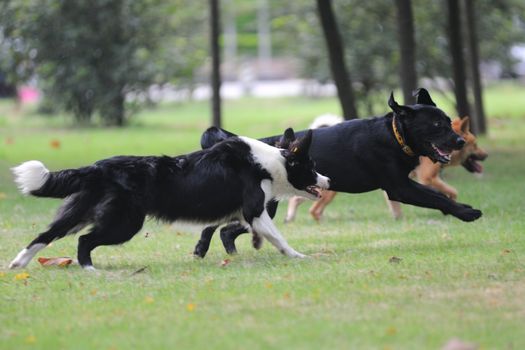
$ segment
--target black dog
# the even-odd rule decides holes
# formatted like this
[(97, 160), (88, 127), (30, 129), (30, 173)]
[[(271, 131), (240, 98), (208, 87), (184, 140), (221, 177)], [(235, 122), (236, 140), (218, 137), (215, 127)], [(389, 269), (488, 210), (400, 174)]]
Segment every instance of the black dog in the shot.
[(90, 166), (54, 172), (49, 172), (40, 161), (29, 161), (13, 169), (16, 182), (23, 193), (41, 197), (67, 198), (47, 231), (42, 233), (16, 256), (9, 268), (25, 267), (35, 254), (54, 240), (79, 231), (88, 225), (92, 225), (89, 232), (79, 238), (78, 251), (78, 264), (87, 269), (93, 269), (91, 251), (98, 246), (124, 243), (132, 238), (142, 227), (146, 214), (170, 222), (177, 220), (216, 224), (237, 220), (252, 230), (255, 236), (261, 235), (272, 243), (282, 253), (292, 257), (304, 257), (289, 246), (275, 226), (265, 208), (269, 201), (287, 196), (298, 195), (315, 198), (319, 195), (318, 188), (328, 188), (329, 179), (315, 172), (313, 163), (308, 154), (313, 134), (309, 131), (302, 140), (295, 142), (293, 132), (290, 128), (281, 139), (281, 145), (287, 145), (289, 149), (278, 149), (259, 141), (243, 137), (234, 137), (205, 150), (178, 157), (140, 157), (122, 156), (99, 161)]
[[(464, 204), (458, 203), (437, 192), (410, 179), (407, 175), (419, 164), (419, 156), (427, 156), (435, 162), (449, 163), (451, 150), (461, 149), (466, 142), (452, 130), (450, 118), (434, 104), (428, 92), (420, 88), (417, 92), (417, 101), (415, 105), (404, 106), (397, 103), (391, 94), (388, 104), (393, 111), (382, 117), (347, 121), (330, 127), (313, 130), (314, 139), (310, 150), (310, 154), (320, 172), (330, 177), (331, 181), (330, 190), (351, 193), (360, 193), (380, 189), (386, 191), (390, 199), (412, 205), (440, 210), (445, 214), (450, 214), (464, 221), (474, 221), (482, 215), (481, 211)], [(239, 234), (247, 231), (241, 224), (231, 224), (221, 230), (221, 238), (228, 253), (236, 252), (234, 241)], [(200, 141), (204, 149), (214, 143), (235, 135), (222, 129), (210, 128), (204, 134)], [(201, 239), (197, 245), (194, 254), (203, 257), (206, 253), (209, 242), (216, 227), (208, 227), (202, 232)], [(270, 145), (278, 141), (278, 136), (260, 139)], [(276, 204), (271, 203), (269, 211), (275, 214)]]

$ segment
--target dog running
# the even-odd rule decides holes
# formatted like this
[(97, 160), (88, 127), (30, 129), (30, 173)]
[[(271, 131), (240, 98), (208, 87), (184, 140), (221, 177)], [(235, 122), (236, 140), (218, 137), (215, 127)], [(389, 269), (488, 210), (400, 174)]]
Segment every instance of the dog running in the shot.
[[(470, 132), (470, 120), (468, 116), (464, 118), (456, 118), (452, 120), (452, 129), (466, 141), (465, 145), (459, 150), (454, 150), (451, 154), (451, 159), (449, 163), (445, 164), (433, 162), (430, 158), (421, 156), (419, 160), (419, 164), (410, 175), (420, 183), (433, 188), (442, 193), (453, 200), (457, 200), (458, 192), (455, 188), (443, 181), (440, 176), (440, 172), (443, 168), (462, 165), (468, 172), (480, 174), (484, 171), (481, 163), (488, 157), (488, 153), (477, 144), (476, 136)], [(316, 221), (320, 220), (325, 209), (335, 196), (336, 192), (328, 190), (322, 191), (321, 198), (315, 201), (309, 209), (309, 213)], [(316, 118), (309, 128), (313, 129), (335, 125), (343, 121), (342, 117), (331, 115), (321, 115)], [(306, 199), (303, 197), (295, 196), (289, 199), (287, 212), (285, 222), (292, 222), (295, 218), (298, 206)], [(384, 191), (387, 204), (394, 219), (400, 218), (402, 214), (401, 203), (388, 200), (388, 195)]]
[[(420, 164), (414, 170), (411, 175), (418, 180), (419, 183), (429, 186), (442, 193), (453, 200), (457, 200), (458, 192), (455, 188), (443, 181), (440, 175), (440, 171), (444, 168), (451, 166), (462, 166), (469, 172), (479, 174), (483, 173), (483, 167), (480, 162), (484, 161), (488, 156), (487, 152), (477, 145), (476, 136), (470, 132), (470, 121), (468, 116), (464, 118), (455, 118), (452, 122), (452, 129), (462, 137), (467, 143), (459, 150), (452, 151), (450, 163), (445, 164), (435, 163), (430, 159), (426, 157), (420, 157)], [(401, 217), (402, 213), (400, 202), (390, 201), (386, 195), (387, 203), (393, 217), (397, 219)]]
[(256, 236), (261, 235), (269, 241), (282, 253), (290, 257), (305, 257), (291, 248), (273, 223), (266, 209), (268, 202), (296, 195), (304, 196), (313, 199), (318, 198), (320, 189), (329, 188), (329, 179), (315, 172), (314, 165), (308, 154), (312, 139), (312, 132), (303, 133), (304, 137), (297, 141), (292, 129), (288, 129), (281, 137), (279, 143), (287, 147), (279, 149), (246, 137), (232, 137), (207, 149), (176, 157), (162, 156), (120, 156), (98, 161), (92, 165), (80, 168), (51, 172), (39, 161), (26, 162), (13, 169), (15, 180), (22, 193), (39, 197), (66, 198), (48, 230), (38, 235), (10, 264), (10, 268), (25, 267), (36, 253), (53, 241), (77, 232), (90, 224), (89, 232), (78, 238), (78, 262), (84, 269), (94, 270), (91, 255), (92, 250), (99, 246), (121, 244), (131, 239), (142, 228), (146, 215), (170, 222), (177, 220), (213, 224), (225, 223), (236, 220), (249, 229)]
[[(444, 214), (449, 214), (467, 222), (476, 220), (483, 215), (481, 211), (468, 205), (457, 202), (429, 187), (420, 184), (409, 178), (409, 174), (419, 163), (420, 156), (428, 157), (434, 162), (444, 164), (450, 162), (452, 151), (461, 149), (465, 144), (465, 140), (452, 130), (450, 118), (440, 109), (436, 107), (427, 90), (421, 88), (415, 93), (417, 100), (415, 105), (399, 105), (391, 94), (388, 102), (391, 112), (379, 117), (346, 121), (330, 127), (313, 130), (314, 137), (310, 150), (310, 155), (316, 164), (316, 169), (331, 179), (330, 190), (338, 192), (359, 193), (380, 189), (386, 191), (389, 199), (416, 206), (440, 210)], [(228, 253), (236, 253), (235, 240), (237, 236), (247, 231), (241, 223), (233, 223), (221, 229), (221, 238)], [(206, 131), (201, 139), (201, 145), (205, 148), (235, 135), (225, 130), (212, 127)], [(210, 226), (204, 230), (194, 252), (196, 256), (204, 257), (210, 240), (217, 226)], [(274, 136), (261, 139), (265, 143), (274, 144), (280, 137)], [(270, 212), (275, 212), (277, 204), (272, 202)], [(296, 133), (303, 136), (305, 131)]]

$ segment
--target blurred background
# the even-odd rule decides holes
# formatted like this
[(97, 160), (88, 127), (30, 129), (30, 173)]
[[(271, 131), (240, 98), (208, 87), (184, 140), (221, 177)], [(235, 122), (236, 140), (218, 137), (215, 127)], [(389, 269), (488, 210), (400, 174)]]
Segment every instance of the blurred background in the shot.
[[(0, 97), (16, 101), (15, 111), (28, 104), (36, 104), (38, 113), (43, 116), (66, 112), (71, 124), (125, 126), (139, 110), (161, 103), (182, 103), (211, 100), (218, 85), (222, 99), (305, 97), (313, 99), (340, 97), (342, 107), (335, 111), (348, 119), (385, 113), (385, 98), (390, 90), (404, 90), (405, 99), (410, 99), (410, 91), (419, 86), (425, 86), (454, 106), (459, 116), (472, 115), (476, 131), (484, 133), (485, 128), (482, 88), (507, 81), (521, 88), (525, 79), (525, 3), (518, 0), (409, 1), (349, 0), (324, 1), (230, 0), (193, 1), (187, 0), (49, 0), (33, 1), (3, 0), (0, 9)], [(209, 112), (210, 123), (220, 124), (223, 107), (217, 97)]]

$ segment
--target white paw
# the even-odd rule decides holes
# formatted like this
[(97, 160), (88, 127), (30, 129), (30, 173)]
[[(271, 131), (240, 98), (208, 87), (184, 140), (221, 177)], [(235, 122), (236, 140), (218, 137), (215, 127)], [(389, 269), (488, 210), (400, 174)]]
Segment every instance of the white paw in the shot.
[(91, 265), (86, 265), (81, 267), (86, 271), (92, 272), (96, 272), (98, 270)]
[(23, 264), (15, 259), (9, 265), (9, 269), (13, 269), (22, 268), (26, 266), (28, 264)]
[(307, 258), (307, 255), (300, 253), (296, 251), (293, 251), (286, 255), (293, 258), (299, 258), (304, 259), (302, 258)]

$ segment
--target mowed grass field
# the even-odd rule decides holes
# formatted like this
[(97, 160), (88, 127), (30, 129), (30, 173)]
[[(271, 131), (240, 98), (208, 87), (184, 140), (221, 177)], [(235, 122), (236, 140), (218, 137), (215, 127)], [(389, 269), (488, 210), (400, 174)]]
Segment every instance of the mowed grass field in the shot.
[[(98, 273), (83, 272), (78, 266), (43, 268), (35, 259), (25, 270), (6, 270), (11, 259), (48, 225), (61, 201), (20, 196), (14, 185), (8, 168), (24, 160), (39, 159), (51, 169), (80, 166), (117, 154), (180, 154), (197, 149), (201, 132), (208, 126), (209, 106), (205, 102), (163, 105), (140, 113), (126, 129), (74, 128), (64, 116), (47, 117), (34, 115), (30, 108), (16, 113), (9, 102), (0, 102), (0, 349), (165, 349), (169, 348), (298, 349), (440, 349), (453, 337), (485, 349), (524, 349), (525, 341), (525, 86), (500, 85), (486, 89), (485, 99), (491, 133), (478, 141), (490, 153), (483, 177), (476, 177), (461, 168), (447, 169), (442, 176), (460, 191), (459, 200), (482, 210), (484, 217), (473, 223), (465, 223), (436, 211), (405, 206), (402, 220), (391, 219), (380, 191), (356, 195), (340, 194), (328, 208), (322, 224), (314, 223), (307, 213), (309, 202), (301, 207), (296, 223), (282, 224), (286, 205), (282, 204), (274, 221), (293, 247), (311, 257), (303, 260), (285, 258), (266, 242), (262, 250), (253, 251), (248, 234), (238, 239), (239, 256), (227, 257), (217, 236), (205, 260), (194, 259), (191, 253), (198, 238), (196, 229), (150, 221), (127, 245), (99, 248), (92, 254)], [(264, 136), (281, 132), (285, 127), (305, 128), (317, 114), (339, 111), (336, 99), (284, 99), (262, 100), (225, 101), (224, 127), (248, 136)], [(36, 257), (75, 256), (77, 236), (68, 236), (40, 252)], [(435, 101), (453, 116), (451, 106), (436, 96)], [(377, 103), (386, 111), (386, 97)]]

